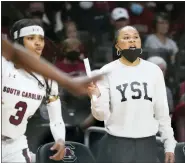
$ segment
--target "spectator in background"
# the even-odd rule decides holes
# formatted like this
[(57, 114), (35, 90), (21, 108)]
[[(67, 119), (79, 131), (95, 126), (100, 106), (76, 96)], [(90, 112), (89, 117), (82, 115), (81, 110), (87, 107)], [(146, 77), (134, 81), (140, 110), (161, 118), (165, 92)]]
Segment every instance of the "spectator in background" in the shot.
[[(46, 36), (54, 41), (60, 41), (58, 36), (60, 32), (61, 32), (63, 28), (63, 24), (61, 19), (61, 12), (59, 11), (54, 11), (51, 13), (46, 13), (45, 4), (46, 3), (40, 2), (30, 2), (29, 5), (27, 15), (31, 18), (36, 20), (42, 25), (45, 30), (45, 34)], [(51, 19), (52, 17), (52, 21)]]
[(22, 12), (15, 6), (15, 3), (10, 3), (5, 1), (1, 3), (2, 6), (1, 7), (2, 11), (1, 9), (1, 32), (3, 37), (6, 38), (10, 38), (10, 32), (9, 34), (10, 29), (9, 29), (12, 24), (16, 21), (24, 18), (24, 16)]
[(126, 9), (124, 8), (118, 7), (114, 9), (113, 10), (111, 14), (111, 23), (113, 27), (113, 29), (111, 33), (111, 38), (112, 42), (114, 40), (116, 31), (123, 27), (127, 26), (129, 23), (129, 15)]
[(50, 22), (45, 13), (45, 7), (43, 2), (30, 2), (28, 6), (28, 10), (27, 8), (26, 13), (27, 17), (28, 17), (35, 20), (42, 25), (45, 30), (48, 30), (49, 29), (51, 24), (50, 23)]
[(70, 21), (66, 23), (64, 27), (64, 32), (65, 38), (78, 38), (78, 33), (77, 28), (75, 23), (71, 21)]
[(146, 35), (150, 34), (152, 31), (152, 23), (154, 15), (153, 15), (152, 11), (145, 6), (147, 2), (131, 2), (128, 9), (130, 17), (130, 25), (134, 26), (138, 31), (141, 35), (142, 40), (144, 40)]
[(85, 67), (82, 61), (81, 62), (81, 57), (83, 57), (83, 54), (80, 53), (80, 47), (81, 43), (78, 39), (74, 38), (69, 38), (65, 40), (64, 41), (62, 45), (61, 51), (63, 56), (63, 59), (62, 59), (56, 63), (56, 66), (60, 69), (67, 73), (71, 74), (73, 76), (78, 76), (84, 74), (85, 74)]
[[(111, 41), (114, 41), (115, 40), (116, 32), (117, 31), (123, 27), (127, 26), (129, 23), (129, 16), (128, 11), (124, 8), (118, 7), (114, 9), (113, 10), (111, 14), (111, 22), (113, 29), (112, 27), (111, 34)], [(118, 54), (117, 56), (117, 51), (113, 45), (113, 55), (112, 53), (113, 57), (113, 60), (115, 60), (119, 58)]]
[(30, 17), (32, 17), (34, 19), (39, 21), (39, 23), (42, 23), (43, 25), (43, 23), (42, 19), (45, 12), (45, 10), (44, 3), (42, 2), (30, 2), (29, 4), (28, 13), (26, 13), (30, 15)]
[[(165, 78), (165, 74), (167, 69), (167, 65), (166, 61), (162, 58), (158, 56), (156, 56), (148, 58), (148, 61), (153, 63), (159, 66), (161, 69), (164, 75)], [(173, 91), (169, 90), (171, 89), (166, 86), (167, 96), (168, 103), (170, 115), (173, 113), (174, 109), (174, 104), (172, 92)]]
[[(28, 8), (27, 11), (27, 16), (32, 19), (33, 19), (41, 24), (44, 29), (45, 33), (45, 46), (43, 52), (43, 57), (50, 62), (54, 63), (55, 62), (58, 51), (57, 47), (56, 46), (56, 42), (58, 41), (59, 43), (59, 40), (54, 30), (54, 28), (58, 25), (57, 20), (55, 26), (51, 25), (53, 24), (49, 18), (48, 17), (45, 11), (45, 3), (41, 2), (29, 2)], [(55, 44), (54, 42), (55, 40)], [(56, 16), (57, 18), (57, 15)]]
[[(70, 21), (66, 22), (64, 25), (63, 36), (62, 40), (65, 40), (71, 38), (69, 39), (73, 38), (71, 39), (78, 39), (79, 41), (79, 36), (80, 38), (77, 27), (75, 23), (76, 22)], [(80, 58), (82, 59), (84, 58), (86, 53), (87, 53), (87, 50), (84, 44), (81, 42), (79, 48), (81, 53)]]
[(116, 6), (117, 2), (115, 1), (94, 1), (93, 4), (94, 2), (94, 6), (95, 8), (104, 12), (112, 11)]
[[(62, 57), (56, 63), (56, 67), (72, 76), (78, 77), (78, 76), (86, 74), (85, 73), (85, 68), (84, 63), (81, 61), (80, 56), (81, 58), (80, 47), (81, 43), (78, 39), (74, 38), (69, 38), (65, 40), (64, 40), (62, 44), (60, 50), (61, 55), (62, 53)], [(65, 102), (66, 96), (74, 97), (66, 90), (65, 90), (61, 87), (59, 87), (59, 90), (61, 98), (61, 100), (62, 98)], [(65, 93), (65, 97), (64, 95)]]
[(156, 2), (154, 2), (150, 1), (145, 4), (145, 5), (150, 11), (155, 12), (156, 12), (157, 6)]
[(176, 62), (175, 61), (175, 56), (178, 51), (178, 48), (175, 42), (171, 39), (167, 37), (167, 36), (169, 29), (169, 18), (167, 14), (165, 13), (158, 13), (155, 18), (153, 23), (154, 25), (154, 30), (155, 33), (148, 36), (145, 42), (145, 43), (144, 47), (149, 50), (154, 50), (154, 49), (158, 50), (163, 49), (168, 51), (172, 53), (171, 60), (172, 63)]
[[(65, 117), (68, 117), (68, 113), (66, 113), (66, 109), (69, 112), (74, 110), (78, 110), (78, 114), (74, 113), (75, 118), (80, 118), (82, 117), (79, 115), (87, 114), (87, 118), (86, 118), (79, 123), (81, 124), (75, 124), (77, 125), (75, 130), (72, 130), (75, 128), (68, 129), (67, 127), (67, 139), (71, 141), (83, 142), (84, 135), (85, 134), (81, 131), (84, 130), (92, 124), (94, 123), (93, 118), (91, 114), (89, 116), (87, 113), (90, 108), (89, 103), (90, 105), (89, 98), (87, 97), (78, 97), (74, 96), (66, 90), (61, 87), (59, 87), (60, 96), (63, 101), (63, 107), (64, 113), (62, 114), (67, 116)], [(80, 53), (80, 47), (81, 43), (77, 38), (73, 37), (77, 35), (68, 31), (67, 36), (70, 37), (63, 41), (61, 48), (62, 59), (56, 62), (56, 67), (69, 74), (72, 76), (77, 77), (83, 75), (85, 75), (86, 72), (84, 64), (82, 60), (80, 59), (84, 56), (82, 55), (84, 54)], [(70, 117), (72, 122), (73, 117)], [(70, 125), (74, 125), (73, 123)]]

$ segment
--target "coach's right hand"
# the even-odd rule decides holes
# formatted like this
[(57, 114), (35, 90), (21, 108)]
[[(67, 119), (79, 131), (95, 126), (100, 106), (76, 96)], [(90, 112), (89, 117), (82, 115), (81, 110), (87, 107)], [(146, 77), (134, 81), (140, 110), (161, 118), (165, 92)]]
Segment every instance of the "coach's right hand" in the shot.
[(92, 98), (92, 95), (96, 95), (94, 96), (99, 97), (101, 94), (99, 89), (96, 84), (91, 83), (88, 87), (87, 89), (89, 97)]

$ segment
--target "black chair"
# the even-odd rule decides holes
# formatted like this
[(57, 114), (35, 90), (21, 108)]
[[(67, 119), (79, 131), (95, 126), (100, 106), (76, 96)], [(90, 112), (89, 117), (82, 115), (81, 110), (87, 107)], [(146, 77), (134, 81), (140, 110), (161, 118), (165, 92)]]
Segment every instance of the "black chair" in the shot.
[(91, 126), (93, 127), (89, 127), (85, 132), (84, 139), (84, 144), (90, 149), (92, 153), (95, 158), (96, 159), (98, 155), (99, 149), (98, 151), (99, 145), (99, 143), (102, 138), (106, 133), (106, 132), (105, 128), (101, 127)]
[(55, 143), (49, 143), (42, 146), (38, 149), (36, 156), (36, 163), (57, 163), (55, 162), (62, 163), (68, 162), (79, 163), (95, 163), (95, 160), (92, 154), (88, 148), (84, 145), (76, 142), (72, 142), (68, 141), (67, 143), (66, 141), (66, 153), (64, 159), (61, 161), (55, 161), (48, 158), (53, 155), (56, 152), (51, 151), (50, 149), (53, 145)]
[(185, 148), (185, 142), (181, 142), (183, 143), (177, 143), (177, 145), (175, 151), (176, 159), (176, 163), (184, 163), (185, 161), (185, 150), (184, 152)]
[(80, 124), (88, 117), (91, 112), (90, 106), (90, 102), (89, 97), (85, 96), (81, 97), (77, 97), (73, 95), (66, 90), (65, 89), (61, 89), (60, 92), (60, 97), (62, 100), (62, 114), (65, 124), (67, 124), (69, 126), (75, 126)]

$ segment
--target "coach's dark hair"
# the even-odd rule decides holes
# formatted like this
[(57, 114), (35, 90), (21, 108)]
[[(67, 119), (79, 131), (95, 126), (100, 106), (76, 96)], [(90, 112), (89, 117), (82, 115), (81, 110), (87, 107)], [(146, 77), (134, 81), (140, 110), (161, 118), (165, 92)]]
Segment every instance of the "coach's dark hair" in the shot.
[(117, 55), (117, 50), (115, 46), (117, 44), (118, 36), (120, 29), (117, 31), (116, 30), (115, 36), (113, 42), (112, 51), (113, 55), (112, 53), (113, 60), (119, 59), (121, 57)]
[(14, 32), (17, 31), (18, 31), (18, 37), (20, 33), (20, 31), (22, 28), (34, 25), (37, 25), (41, 27), (43, 26), (38, 22), (36, 20), (30, 19), (22, 19), (14, 23), (11, 29), (10, 30), (10, 37), (13, 42), (16, 42), (22, 45), (23, 45), (23, 37), (22, 37), (15, 39), (14, 38)]

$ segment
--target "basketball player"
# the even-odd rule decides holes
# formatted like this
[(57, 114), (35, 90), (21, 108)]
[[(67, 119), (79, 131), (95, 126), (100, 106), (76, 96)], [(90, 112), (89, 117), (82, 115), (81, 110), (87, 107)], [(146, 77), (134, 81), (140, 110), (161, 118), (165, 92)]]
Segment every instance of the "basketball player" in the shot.
[[(41, 26), (34, 21), (29, 19), (22, 19), (14, 24), (11, 30), (11, 35), (13, 42), (20, 44), (31, 51), (36, 57), (31, 57), (30, 53), (22, 49), (18, 45), (14, 46), (7, 41), (3, 40), (2, 49), (3, 47), (2, 66), (2, 162), (30, 162), (27, 140), (24, 134), (26, 130), (28, 118), (34, 114), (40, 105), (45, 96), (50, 120), (50, 128), (55, 140), (55, 143), (51, 150), (57, 150), (56, 154), (50, 157), (54, 160), (62, 160), (65, 153), (65, 127), (61, 113), (61, 104), (58, 95), (58, 84), (54, 81), (48, 80), (42, 76), (30, 71), (33, 70), (53, 79), (57, 79), (61, 85), (68, 89), (73, 93), (79, 90), (80, 94), (84, 94), (85, 85), (90, 81), (98, 78), (96, 77), (91, 79), (75, 80), (77, 84), (73, 84), (71, 78), (64, 74), (57, 72), (57, 70), (46, 63), (38, 61), (42, 53), (44, 46), (44, 32)], [(35, 63), (31, 62), (35, 60)]]
[(134, 162), (137, 163), (143, 163), (156, 162), (157, 158), (157, 153), (156, 134), (159, 130), (164, 143), (165, 153), (165, 163), (174, 163), (174, 151), (176, 144), (171, 126), (171, 120), (169, 116), (169, 111), (166, 94), (166, 91), (163, 74), (159, 67), (151, 63), (140, 58), (142, 52), (141, 45), (141, 40), (138, 31), (134, 28), (130, 26), (127, 26), (120, 29), (117, 34), (115, 47), (117, 50), (117, 55), (121, 55), (121, 58), (110, 63), (104, 66), (101, 70), (110, 72), (101, 81), (90, 85), (88, 89), (90, 97), (94, 94), (99, 98), (95, 101), (91, 100), (92, 104), (92, 114), (97, 119), (105, 122), (105, 126), (107, 130), (107, 134), (103, 138), (100, 143), (100, 150), (98, 159), (98, 163), (108, 162), (113, 163), (117, 162), (128, 163)]

